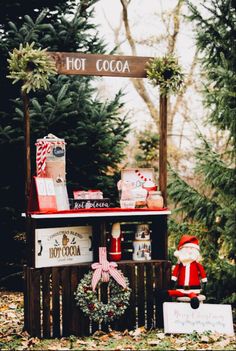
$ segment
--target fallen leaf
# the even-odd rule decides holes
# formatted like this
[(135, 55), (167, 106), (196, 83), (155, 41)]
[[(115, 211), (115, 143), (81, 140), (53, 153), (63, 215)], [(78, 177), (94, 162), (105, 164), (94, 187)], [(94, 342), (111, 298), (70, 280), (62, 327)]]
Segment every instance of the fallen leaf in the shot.
[(8, 306), (6, 305), (4, 305), (0, 307), (0, 312), (7, 310), (8, 310)]
[(9, 306), (10, 309), (17, 309), (17, 305), (13, 303), (12, 302)]
[(214, 340), (214, 342), (219, 340), (222, 336), (220, 333), (214, 333), (210, 334), (210, 338), (211, 338), (213, 342)]
[(152, 341), (148, 341), (148, 345), (153, 346), (155, 346), (159, 344), (160, 342), (160, 340), (150, 340)]
[(135, 331), (130, 331), (129, 334), (133, 337), (137, 337), (144, 333), (146, 333), (146, 329), (143, 325), (142, 327), (140, 327), (134, 330)]
[(7, 312), (6, 314), (6, 318), (9, 319), (15, 319), (16, 318), (16, 314), (13, 312)]
[(164, 334), (166, 333), (157, 333), (156, 336), (160, 339), (164, 339), (166, 335)]
[(103, 341), (104, 342), (108, 341), (110, 337), (108, 337), (110, 336), (106, 334), (104, 335), (103, 335), (99, 337), (100, 341)]
[(75, 343), (77, 345), (86, 345), (87, 343), (87, 342), (81, 339), (77, 339)]
[(93, 337), (99, 337), (106, 334), (106, 333), (100, 330), (98, 330), (94, 332)]
[(124, 336), (125, 336), (129, 335), (129, 333), (128, 329), (125, 329), (123, 333), (121, 334)]
[(136, 347), (133, 345), (127, 344), (129, 345), (125, 345), (121, 350), (136, 350)]
[(210, 339), (207, 335), (202, 335), (200, 341), (201, 339), (201, 342), (209, 343)]
[(225, 339), (221, 341), (215, 343), (214, 345), (218, 347), (222, 347), (221, 348), (222, 351), (228, 344), (229, 346), (230, 340), (230, 339)]

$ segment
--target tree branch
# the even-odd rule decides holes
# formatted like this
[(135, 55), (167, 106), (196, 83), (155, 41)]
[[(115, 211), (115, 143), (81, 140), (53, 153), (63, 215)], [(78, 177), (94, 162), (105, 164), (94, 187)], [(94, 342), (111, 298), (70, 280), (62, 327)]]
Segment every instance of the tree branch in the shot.
[[(136, 90), (145, 103), (148, 109), (153, 120), (156, 124), (159, 131), (159, 117), (157, 108), (155, 106), (151, 100), (144, 84), (143, 80), (135, 79), (131, 79), (132, 83), (134, 86)], [(126, 36), (127, 39), (131, 49), (132, 55), (137, 56), (137, 54), (136, 45), (131, 33), (128, 16), (128, 5), (131, 1), (124, 0), (120, 0), (122, 5), (123, 11), (122, 9), (123, 20), (125, 28)]]

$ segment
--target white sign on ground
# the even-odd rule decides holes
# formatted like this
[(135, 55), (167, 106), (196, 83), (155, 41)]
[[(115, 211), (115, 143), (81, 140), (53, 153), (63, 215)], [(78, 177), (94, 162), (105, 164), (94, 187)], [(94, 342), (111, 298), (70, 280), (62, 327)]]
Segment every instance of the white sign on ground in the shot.
[(192, 309), (189, 303), (170, 302), (166, 302), (163, 304), (164, 322), (164, 333), (191, 333), (195, 331), (199, 333), (208, 331), (217, 333), (230, 335), (234, 335), (233, 326), (232, 309), (231, 305), (209, 304), (200, 304), (199, 309)]
[(92, 226), (78, 226), (74, 227), (67, 227), (45, 228), (35, 230), (35, 268), (56, 266), (60, 266), (68, 264), (75, 264), (83, 262), (89, 262), (93, 260), (92, 241)]

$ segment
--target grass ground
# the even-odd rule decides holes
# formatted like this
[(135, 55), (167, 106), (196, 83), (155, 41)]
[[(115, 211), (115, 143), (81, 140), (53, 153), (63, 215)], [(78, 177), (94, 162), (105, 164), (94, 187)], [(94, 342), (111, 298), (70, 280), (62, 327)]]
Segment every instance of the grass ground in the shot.
[(148, 331), (143, 327), (130, 331), (125, 330), (124, 332), (110, 331), (109, 333), (105, 333), (98, 331), (90, 337), (80, 338), (73, 336), (67, 338), (55, 339), (40, 339), (29, 336), (27, 332), (23, 331), (23, 294), (18, 292), (0, 291), (0, 350), (118, 350), (210, 350), (236, 350), (235, 337), (232, 337), (214, 333), (204, 333), (200, 335), (196, 333), (188, 334), (165, 334), (162, 329), (157, 329)]

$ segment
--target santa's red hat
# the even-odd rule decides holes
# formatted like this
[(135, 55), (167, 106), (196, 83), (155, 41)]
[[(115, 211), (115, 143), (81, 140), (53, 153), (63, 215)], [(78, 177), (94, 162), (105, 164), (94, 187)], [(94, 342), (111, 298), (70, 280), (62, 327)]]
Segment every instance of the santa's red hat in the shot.
[(178, 247), (178, 251), (179, 250), (183, 247), (193, 247), (198, 249), (199, 251), (199, 243), (198, 239), (194, 236), (188, 235), (183, 235), (180, 240)]

